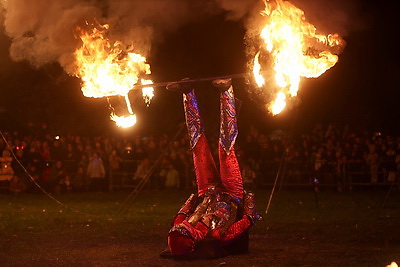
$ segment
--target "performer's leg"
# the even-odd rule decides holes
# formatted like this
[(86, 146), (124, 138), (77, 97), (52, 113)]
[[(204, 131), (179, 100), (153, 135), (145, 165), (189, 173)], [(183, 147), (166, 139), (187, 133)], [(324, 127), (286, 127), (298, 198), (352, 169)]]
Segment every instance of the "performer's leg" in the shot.
[(213, 81), (214, 86), (218, 88), (221, 92), (220, 101), (220, 110), (221, 114), (220, 121), (219, 155), (220, 165), (220, 174), (222, 185), (227, 193), (228, 193), (242, 200), (244, 192), (242, 178), (238, 162), (234, 150), (234, 146), (238, 132), (233, 88), (231, 85), (231, 79), (227, 80), (217, 80)]
[(199, 108), (195, 94), (190, 84), (183, 84), (183, 85), (175, 83), (167, 86), (167, 89), (177, 91), (181, 91), (183, 94), (183, 102), (184, 106), (186, 123), (190, 139), (190, 144), (193, 156), (196, 178), (198, 189), (198, 195), (200, 196), (204, 194), (209, 186), (217, 185), (218, 181), (218, 174), (215, 163), (208, 145), (208, 143), (204, 134), (204, 128), (201, 120)]

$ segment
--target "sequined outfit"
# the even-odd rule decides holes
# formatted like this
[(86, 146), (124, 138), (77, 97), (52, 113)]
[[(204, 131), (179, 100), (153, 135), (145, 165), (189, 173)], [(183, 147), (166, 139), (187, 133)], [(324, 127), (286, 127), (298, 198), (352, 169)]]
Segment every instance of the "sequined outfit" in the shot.
[(245, 234), (253, 223), (250, 217), (243, 214), (243, 207), (244, 189), (239, 165), (234, 150), (234, 146), (238, 132), (237, 126), (235, 105), (232, 85), (220, 94), (220, 133), (218, 149), (220, 168), (218, 172), (206, 139), (195, 94), (193, 90), (184, 94), (183, 100), (184, 104), (186, 123), (189, 132), (191, 148), (193, 155), (198, 193), (190, 197), (174, 219), (173, 226), (169, 232), (168, 241), (170, 252), (175, 255), (183, 255), (191, 253), (195, 250), (197, 244), (206, 238), (213, 238), (219, 241), (221, 246), (228, 245)]

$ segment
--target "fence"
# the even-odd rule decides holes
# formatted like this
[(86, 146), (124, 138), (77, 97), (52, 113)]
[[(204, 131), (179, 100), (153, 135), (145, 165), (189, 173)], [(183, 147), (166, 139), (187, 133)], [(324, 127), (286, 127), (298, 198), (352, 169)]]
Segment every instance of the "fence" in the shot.
[(399, 171), (394, 179), (388, 179), (388, 171), (383, 168), (379, 168), (377, 182), (371, 183), (371, 174), (369, 166), (364, 162), (348, 162), (339, 167), (333, 162), (328, 162), (319, 170), (314, 170), (314, 161), (310, 160), (295, 161), (287, 160), (283, 162), (276, 160), (274, 161), (262, 161), (253, 167), (257, 169), (256, 186), (272, 186), (274, 182), (279, 169), (281, 167), (278, 183), (279, 187), (286, 186), (308, 186), (318, 184), (319, 186), (336, 187), (340, 190), (351, 190), (355, 187), (370, 186), (389, 186), (396, 182), (400, 186)]
[[(140, 183), (140, 179), (133, 180), (135, 173), (141, 161), (137, 160), (123, 160), (121, 163), (121, 168), (118, 170), (109, 170), (109, 191), (112, 191), (120, 189), (130, 189), (136, 188), (139, 183)], [(194, 174), (189, 164), (184, 163), (182, 167), (178, 169), (179, 177), (179, 188), (184, 189), (192, 188), (194, 184)], [(163, 189), (165, 185), (165, 179), (159, 175), (163, 166), (154, 166), (154, 168), (150, 174), (147, 181), (147, 186), (158, 189)]]
[[(371, 183), (371, 173), (368, 165), (363, 162), (348, 162), (338, 169), (334, 162), (325, 164), (324, 167), (317, 171), (314, 170), (314, 161), (310, 160), (286, 160), (282, 162), (279, 160), (271, 160), (269, 161), (262, 161), (251, 166), (256, 173), (256, 177), (254, 183), (254, 187), (268, 187), (273, 185), (279, 170), (278, 185), (280, 188), (287, 187), (315, 186), (316, 182), (318, 186), (335, 187), (340, 190), (351, 190), (355, 187), (376, 186), (389, 186), (394, 183), (400, 185), (400, 170), (395, 174), (395, 178), (388, 179), (388, 173), (384, 168), (380, 168), (378, 174), (378, 179), (376, 183)], [(136, 160), (122, 160), (118, 170), (110, 170), (107, 163), (105, 164), (107, 172), (106, 182), (110, 191), (135, 188), (141, 180), (133, 180), (133, 178), (140, 161)], [(180, 188), (193, 188), (195, 185), (195, 180), (193, 168), (190, 164), (186, 163), (179, 171), (180, 181)], [(160, 168), (156, 168), (147, 182), (147, 187), (162, 189), (166, 181), (159, 177)], [(7, 191), (8, 185), (8, 181), (0, 181), (0, 191)], [(64, 161), (64, 167), (75, 168), (72, 166), (77, 166), (77, 162), (71, 161)], [(45, 165), (48, 174), (54, 162), (48, 161)], [(46, 180), (46, 177), (41, 178)]]
[[(254, 182), (254, 186), (259, 187), (268, 187), (273, 185), (279, 169), (281, 167), (278, 183), (280, 187), (308, 186), (317, 184), (326, 187), (335, 187), (340, 190), (351, 190), (355, 187), (372, 186), (389, 186), (394, 182), (399, 183), (399, 174), (395, 181), (387, 179), (387, 174), (382, 168), (378, 173), (378, 182), (371, 184), (371, 176), (369, 166), (362, 162), (348, 162), (338, 169), (334, 163), (326, 163), (324, 167), (317, 171), (314, 170), (314, 161), (310, 160), (287, 160), (282, 162), (277, 160), (275, 161), (262, 161), (251, 166), (256, 172), (256, 178)], [(119, 172), (110, 171), (109, 190), (114, 190), (124, 188), (135, 188), (137, 181), (132, 180), (135, 170), (139, 163), (138, 161), (125, 161), (125, 166), (130, 166), (130, 170), (122, 168)], [(190, 188), (194, 180), (194, 174), (190, 167), (186, 165), (185, 169), (180, 171), (180, 175), (185, 184), (184, 188)], [(163, 187), (154, 183), (148, 186)], [(153, 176), (159, 175), (154, 172)]]

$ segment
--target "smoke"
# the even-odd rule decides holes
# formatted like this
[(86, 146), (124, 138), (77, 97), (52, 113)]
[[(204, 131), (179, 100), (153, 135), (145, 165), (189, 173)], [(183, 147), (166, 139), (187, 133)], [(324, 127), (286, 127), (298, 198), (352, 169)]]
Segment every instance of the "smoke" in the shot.
[(73, 74), (74, 59), (73, 54), (81, 42), (76, 37), (76, 27), (85, 27), (86, 22), (91, 23), (96, 22), (110, 25), (109, 37), (111, 41), (121, 41), (125, 44), (133, 47), (139, 53), (147, 55), (151, 49), (151, 44), (160, 39), (166, 33), (172, 31), (192, 21), (216, 14), (226, 12), (228, 19), (239, 19), (245, 16), (251, 8), (253, 1), (227, 0), (211, 0), (201, 1), (179, 0), (50, 0), (4, 0), (0, 2), (1, 14), (5, 34), (10, 38), (11, 44), (9, 49), (12, 60), (17, 61), (27, 61), (37, 68), (52, 62), (58, 62), (68, 73)]
[(13, 1), (7, 1), (4, 5), (4, 27), (5, 33), (11, 38), (10, 54), (11, 58), (16, 61), (28, 60), (34, 66), (39, 67), (45, 64), (57, 61), (64, 65), (72, 54), (78, 43), (74, 35), (74, 30), (76, 26), (83, 23), (86, 17), (95, 17), (100, 15), (102, 11), (88, 2), (74, 1), (53, 1), (39, 0), (35, 1), (23, 0), (15, 0)]
[[(146, 56), (151, 50), (152, 44), (162, 39), (166, 33), (174, 31), (185, 24), (217, 14), (225, 14), (228, 20), (244, 20), (250, 37), (253, 32), (258, 32), (259, 11), (263, 8), (263, 0), (205, 0), (201, 1), (183, 0), (43, 0), (0, 0), (1, 11), (0, 16), (5, 34), (10, 38), (11, 44), (9, 49), (12, 60), (17, 61), (27, 61), (37, 68), (50, 63), (58, 62), (68, 74), (73, 74), (74, 52), (80, 44), (80, 40), (76, 36), (76, 27), (85, 27), (86, 22), (92, 23), (96, 22), (110, 25), (109, 37), (111, 41), (120, 41), (127, 45), (131, 45), (138, 52)], [(309, 19), (324, 31), (337, 32), (342, 35), (346, 34), (346, 28), (350, 14), (347, 10), (354, 10), (356, 0), (344, 1), (293, 0), (293, 3), (303, 9)]]
[(293, 4), (304, 11), (307, 20), (314, 25), (321, 32), (325, 34), (332, 33), (337, 33), (343, 37), (347, 36), (354, 31), (360, 30), (360, 25), (363, 24), (363, 19), (358, 12), (361, 5), (360, 0), (337, 0), (333, 1), (329, 0), (290, 0)]
[(229, 19), (234, 20), (238, 20), (249, 15), (249, 14), (253, 13), (254, 8), (259, 5), (263, 1), (255, 0), (249, 0), (245, 1), (241, 0), (216, 0), (217, 4), (223, 9), (228, 12), (227, 17)]

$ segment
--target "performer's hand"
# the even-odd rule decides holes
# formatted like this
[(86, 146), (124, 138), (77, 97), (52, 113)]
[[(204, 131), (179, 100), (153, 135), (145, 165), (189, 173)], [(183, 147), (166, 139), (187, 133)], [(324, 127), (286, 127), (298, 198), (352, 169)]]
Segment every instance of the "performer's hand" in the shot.
[(262, 218), (258, 213), (257, 215), (256, 206), (255, 197), (254, 193), (250, 192), (248, 192), (245, 194), (244, 201), (244, 215), (247, 215), (249, 218), (252, 224), (255, 224), (257, 220), (258, 221), (262, 219)]
[(198, 198), (197, 194), (191, 194), (189, 198), (186, 201), (179, 211), (178, 214), (184, 214), (188, 216), (189, 215), (195, 210)]

